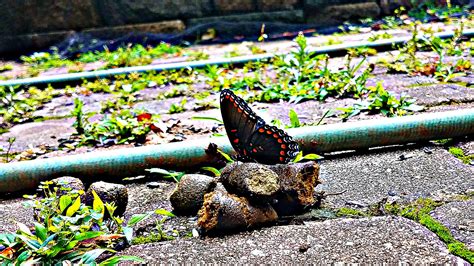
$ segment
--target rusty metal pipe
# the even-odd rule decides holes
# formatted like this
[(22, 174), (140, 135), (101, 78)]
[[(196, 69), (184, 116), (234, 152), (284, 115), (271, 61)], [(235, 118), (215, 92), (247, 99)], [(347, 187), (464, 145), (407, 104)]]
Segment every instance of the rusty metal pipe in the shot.
[[(104, 151), (69, 156), (10, 163), (0, 165), (0, 193), (14, 192), (34, 188), (42, 181), (61, 176), (68, 175), (83, 179), (94, 180), (112, 179), (119, 180), (124, 177), (129, 177), (143, 174), (145, 168), (158, 167), (168, 169), (186, 170), (190, 168), (208, 164), (213, 160), (214, 156), (207, 154), (205, 150), (212, 141), (229, 154), (232, 150), (231, 145), (225, 137), (193, 141)], [(335, 151), (360, 149), (372, 147), (462, 136), (474, 134), (474, 109), (467, 109), (436, 113), (429, 113), (410, 116), (362, 121), (299, 128), (288, 130), (296, 139), (305, 153), (313, 152), (320, 153)]]
[[(79, 81), (86, 79), (90, 79), (107, 78), (116, 75), (154, 71), (160, 72), (161, 71), (190, 68), (202, 68), (211, 65), (237, 64), (263, 60), (272, 58), (276, 55), (283, 53), (265, 53), (263, 54), (238, 56), (230, 58), (221, 58), (184, 62), (171, 63), (151, 65), (126, 67), (102, 70), (97, 70), (84, 72), (61, 74), (28, 78), (7, 80), (4, 81), (0, 80), (0, 86), (20, 86), (69, 82)], [(346, 42), (342, 44), (329, 45), (320, 47), (308, 48), (308, 52), (319, 54), (324, 54), (344, 51), (350, 48), (363, 47), (368, 47), (377, 48), (391, 46), (397, 44), (402, 44), (410, 40), (412, 36), (404, 36), (388, 39), (384, 39), (372, 41), (362, 41)], [(454, 36), (454, 31), (437, 32), (433, 35), (442, 38), (450, 38)], [(467, 29), (463, 31), (463, 36), (470, 37), (474, 35), (474, 29)]]

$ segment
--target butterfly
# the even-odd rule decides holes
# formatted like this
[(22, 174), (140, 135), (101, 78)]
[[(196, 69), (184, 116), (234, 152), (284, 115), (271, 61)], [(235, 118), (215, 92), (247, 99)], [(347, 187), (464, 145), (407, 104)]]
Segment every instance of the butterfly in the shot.
[(223, 89), (220, 95), (220, 104), (222, 116), (225, 128), (231, 144), (238, 154), (242, 161), (253, 161), (264, 164), (282, 164), (287, 163), (295, 157), (299, 151), (299, 146), (287, 133), (277, 127), (266, 124), (264, 120), (255, 113), (243, 99), (237, 96), (230, 89)]

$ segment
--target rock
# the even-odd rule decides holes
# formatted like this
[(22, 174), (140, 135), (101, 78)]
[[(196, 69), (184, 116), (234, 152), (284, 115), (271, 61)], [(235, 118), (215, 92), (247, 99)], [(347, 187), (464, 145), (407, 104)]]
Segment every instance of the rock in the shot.
[(171, 20), (169, 21), (163, 21), (150, 23), (123, 25), (112, 27), (106, 27), (87, 29), (81, 32), (85, 33), (90, 34), (95, 37), (107, 39), (118, 38), (128, 34), (132, 32), (155, 33), (175, 33), (183, 31), (185, 28), (183, 21), (179, 20)]
[(93, 27), (97, 26), (101, 23), (101, 19), (95, 8), (96, 4), (95, 1), (87, 0), (73, 0), (69, 1), (42, 1), (38, 2), (20, 1), (0, 1), (0, 21), (3, 26), (0, 29), (0, 35), (12, 35), (28, 33), (55, 32), (54, 31), (68, 30)]
[(267, 203), (256, 204), (254, 203), (250, 203), (248, 199), (230, 194), (227, 192), (220, 190), (205, 194), (203, 206), (198, 213), (198, 225), (203, 234), (216, 234), (229, 233), (229, 231), (240, 231), (263, 226), (263, 225), (276, 222), (278, 216), (274, 209)]
[(62, 189), (60, 188), (58, 189), (57, 194), (58, 196), (66, 194), (69, 192), (74, 191), (85, 191), (85, 187), (83, 183), (80, 179), (74, 177), (68, 176), (64, 176), (62, 177), (56, 178), (50, 181), (53, 182), (52, 188), (53, 187), (62, 187)]
[(339, 1), (339, 4), (334, 4), (329, 1), (313, 0), (305, 0), (304, 8), (307, 21), (307, 23), (313, 23), (322, 26), (330, 26), (341, 25), (344, 21), (354, 20), (370, 17), (377, 17), (380, 13), (380, 9), (375, 1), (360, 0), (354, 1), (349, 1), (345, 0)]
[(273, 198), (275, 194), (279, 191), (280, 187), (277, 174), (264, 165), (255, 163), (235, 163), (228, 166), (221, 171), (221, 181), (227, 190), (228, 191), (239, 196), (244, 196), (250, 199), (265, 200), (269, 200)]
[(193, 18), (188, 20), (187, 25), (189, 26), (207, 23), (217, 23), (222, 21), (231, 22), (240, 22), (240, 26), (242, 27), (242, 34), (251, 32), (251, 26), (246, 26), (242, 22), (251, 22), (259, 21), (270, 22), (297, 23), (302, 24), (305, 22), (303, 10), (287, 10), (285, 11), (259, 12), (246, 13), (242, 14), (232, 14), (220, 16), (208, 16), (200, 18)]
[(297, 5), (299, 1), (297, 0), (258, 0), (257, 5), (259, 10), (265, 11), (286, 10), (292, 10)]
[(96, 5), (105, 25), (119, 25), (137, 23), (143, 23), (173, 19), (179, 18), (184, 19), (203, 16), (207, 14), (212, 13), (211, 9), (213, 5), (209, 0), (197, 0), (193, 1), (175, 0), (165, 0), (161, 1), (145, 0), (136, 1), (120, 0), (104, 0), (98, 1)]
[(216, 8), (219, 13), (238, 13), (251, 12), (255, 9), (255, 5), (254, 0), (236, 0), (232, 1), (222, 0), (214, 0), (214, 4)]
[[(128, 202), (128, 193), (127, 189), (124, 185), (105, 182), (101, 181), (99, 182), (92, 183), (86, 193), (86, 205), (92, 206), (94, 198), (92, 192), (93, 189), (104, 203), (108, 202), (109, 203), (114, 203), (117, 208), (114, 213), (114, 216), (119, 216), (123, 215), (126, 209)], [(107, 211), (105, 216), (107, 218)]]
[(204, 199), (204, 195), (212, 190), (216, 186), (216, 182), (214, 178), (209, 176), (198, 174), (189, 174), (182, 176), (174, 191), (170, 194), (170, 201), (173, 208), (176, 213), (186, 215), (195, 215), (202, 206)]
[(316, 200), (314, 196), (315, 189), (318, 184), (320, 184), (319, 175), (319, 166), (316, 162), (312, 162), (287, 164), (269, 165), (268, 168), (275, 172), (278, 176), (279, 179), (280, 189), (276, 197), (276, 202), (271, 204), (280, 216), (292, 215), (302, 211), (304, 207), (315, 204)]

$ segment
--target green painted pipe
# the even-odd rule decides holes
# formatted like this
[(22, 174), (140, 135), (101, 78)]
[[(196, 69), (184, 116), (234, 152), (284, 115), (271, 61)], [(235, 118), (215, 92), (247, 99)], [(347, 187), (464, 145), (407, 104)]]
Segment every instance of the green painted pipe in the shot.
[[(217, 158), (205, 150), (211, 142), (216, 144), (227, 153), (233, 151), (226, 137), (209, 139), (104, 151), (60, 157), (10, 163), (0, 165), (0, 193), (13, 192), (36, 188), (40, 181), (66, 175), (74, 176), (85, 180), (119, 180), (124, 177), (136, 176), (144, 173), (144, 169), (154, 167), (183, 170), (212, 163)], [(429, 113), (410, 116), (343, 123), (299, 128), (288, 130), (300, 144), (304, 153), (321, 153), (335, 151), (362, 149), (372, 147), (462, 136), (474, 134), (474, 109), (466, 109), (436, 113)]]
[[(269, 59), (279, 54), (269, 53), (261, 54), (240, 56), (229, 58), (222, 58), (184, 62), (140, 66), (136, 66), (93, 71), (53, 75), (11, 80), (0, 81), (0, 86), (8, 86), (27, 85), (61, 83), (66, 82), (79, 81), (85, 79), (107, 78), (115, 75), (154, 71), (160, 71), (189, 68), (202, 68), (211, 65), (220, 65), (244, 63)], [(390, 46), (396, 44), (401, 44), (410, 40), (412, 36), (405, 36), (388, 39), (384, 39), (373, 41), (358, 41), (312, 48), (308, 52), (319, 54), (324, 54), (344, 51), (350, 48), (363, 47), (370, 47), (374, 48)], [(451, 38), (454, 34), (453, 30), (435, 33), (434, 35), (441, 38)], [(468, 29), (463, 31), (463, 36), (474, 36), (474, 29)]]

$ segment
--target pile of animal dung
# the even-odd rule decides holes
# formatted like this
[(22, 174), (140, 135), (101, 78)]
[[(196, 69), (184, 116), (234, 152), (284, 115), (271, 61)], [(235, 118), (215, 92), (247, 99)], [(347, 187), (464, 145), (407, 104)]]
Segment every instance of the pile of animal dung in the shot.
[(198, 225), (201, 232), (205, 234), (220, 234), (232, 231), (241, 231), (275, 223), (279, 217), (297, 214), (303, 211), (305, 207), (315, 204), (314, 190), (319, 183), (319, 165), (315, 162), (297, 163), (274, 165), (265, 165), (254, 163), (238, 163), (229, 164), (221, 172), (221, 176), (216, 178), (197, 174), (184, 175), (169, 198), (176, 214), (198, 215)]

